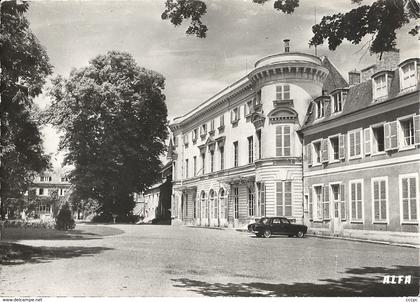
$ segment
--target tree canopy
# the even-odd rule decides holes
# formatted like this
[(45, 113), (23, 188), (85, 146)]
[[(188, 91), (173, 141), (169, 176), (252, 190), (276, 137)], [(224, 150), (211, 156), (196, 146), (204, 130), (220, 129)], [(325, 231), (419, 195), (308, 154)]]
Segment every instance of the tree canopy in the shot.
[(130, 54), (123, 52), (110, 51), (91, 60), (88, 66), (73, 70), (68, 78), (56, 77), (49, 93), (53, 101), (47, 113), (48, 122), (50, 122), (61, 130), (60, 149), (66, 150), (65, 163), (74, 165), (75, 169), (70, 173), (70, 179), (74, 187), (74, 196), (81, 200), (91, 198), (100, 201), (99, 211), (107, 215), (112, 213), (121, 216), (127, 216), (134, 207), (132, 196), (132, 192), (141, 192), (149, 186), (158, 178), (161, 164), (159, 158), (165, 148), (164, 140), (167, 136), (167, 109), (163, 92), (165, 80), (159, 73), (138, 66)]
[(0, 106), (1, 123), (0, 142), (0, 160), (1, 205), (0, 209), (2, 218), (4, 218), (3, 205), (8, 198), (18, 198), (26, 190), (34, 175), (46, 169), (49, 164), (49, 157), (44, 154), (41, 135), (39, 131), (39, 121), (35, 113), (36, 109), (33, 104), (33, 98), (40, 94), (45, 83), (46, 77), (52, 73), (52, 68), (45, 50), (30, 29), (28, 20), (24, 17), (29, 5), (25, 2), (7, 1), (1, 3), (0, 48), (0, 56), (2, 79), (0, 86), (1, 101)]
[[(345, 13), (340, 13), (329, 16), (324, 16), (319, 23), (312, 26), (313, 36), (309, 42), (310, 46), (317, 46), (322, 44), (327, 41), (330, 50), (335, 50), (345, 39), (354, 44), (358, 44), (367, 35), (371, 35), (371, 42), (369, 48), (372, 53), (380, 53), (396, 49), (396, 31), (402, 28), (403, 26), (420, 17), (420, 4), (415, 0), (377, 0), (369, 5), (362, 5), (363, 0), (351, 0), (357, 7)], [(177, 26), (182, 24), (184, 20), (190, 19), (191, 22), (186, 31), (187, 34), (196, 36), (201, 38), (205, 38), (207, 34), (207, 27), (202, 21), (202, 17), (207, 13), (207, 7), (205, 1), (199, 0), (166, 0), (165, 5), (165, 9), (161, 17), (164, 20), (169, 20), (173, 25)], [(273, 0), (273, 8), (287, 14), (292, 14), (299, 5), (299, 0)], [(409, 32), (413, 36), (417, 35), (419, 30), (419, 25), (415, 25)], [(258, 4), (263, 4), (272, 0), (249, 0)]]

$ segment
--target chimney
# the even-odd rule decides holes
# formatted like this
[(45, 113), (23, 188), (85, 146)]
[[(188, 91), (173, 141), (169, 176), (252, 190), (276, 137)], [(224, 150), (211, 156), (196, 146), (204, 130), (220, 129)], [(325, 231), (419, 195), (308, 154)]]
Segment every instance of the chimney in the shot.
[(395, 50), (397, 51), (393, 51), (385, 52), (381, 55), (383, 56), (378, 56), (376, 63), (376, 71), (374, 72), (378, 72), (384, 70), (393, 70), (397, 68), (399, 63), (400, 63), (400, 55), (399, 50)]
[(361, 79), (361, 75), (359, 71), (353, 70), (348, 72), (349, 80), (349, 86), (354, 85), (360, 84)]
[(285, 39), (283, 40), (284, 44), (284, 49), (285, 53), (289, 53), (290, 49), (290, 39)]

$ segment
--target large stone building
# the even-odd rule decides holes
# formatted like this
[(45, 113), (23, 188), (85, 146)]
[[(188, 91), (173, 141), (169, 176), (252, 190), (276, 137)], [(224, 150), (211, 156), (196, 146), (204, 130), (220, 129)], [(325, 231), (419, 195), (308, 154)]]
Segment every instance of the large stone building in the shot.
[(349, 234), (350, 230), (372, 231), (367, 236), (380, 236), (386, 231), (402, 233), (411, 238), (414, 232), (418, 232), (418, 163), (419, 107), (417, 59), (407, 60), (396, 66), (397, 57), (393, 55), (359, 73), (350, 72), (350, 86), (329, 60), (304, 53), (290, 53), (287, 45), (284, 53), (268, 56), (257, 61), (253, 70), (247, 75), (171, 123), (172, 139), (171, 157), (173, 162), (172, 218), (174, 222), (203, 226), (242, 227), (257, 217), (279, 215), (307, 224), (311, 228), (325, 233), (364, 237), (362, 232)]
[(328, 92), (347, 84), (327, 58), (320, 58), (308, 54), (287, 52), (266, 57), (256, 62), (255, 67), (249, 74), (181, 117), (175, 119), (170, 126), (173, 133), (173, 197), (172, 212), (175, 220), (179, 219), (186, 223), (210, 226), (221, 226), (242, 227), (257, 217), (277, 215), (285, 216), (303, 223), (303, 198), (302, 139), (297, 132), (303, 125), (309, 104), (325, 90)]

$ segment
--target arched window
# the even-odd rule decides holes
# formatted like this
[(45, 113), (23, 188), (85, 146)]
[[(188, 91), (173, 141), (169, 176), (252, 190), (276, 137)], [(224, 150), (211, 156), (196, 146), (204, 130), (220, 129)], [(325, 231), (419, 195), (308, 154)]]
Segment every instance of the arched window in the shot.
[(206, 212), (207, 214), (206, 199), (206, 195), (204, 191), (202, 191), (201, 194), (201, 209), (202, 217), (204, 218), (208, 217), (207, 216)]
[(217, 212), (218, 214), (217, 205), (217, 197), (216, 199), (214, 190), (211, 190), (209, 194), (209, 198), (210, 204), (211, 214), (212, 218), (217, 218)]
[(220, 217), (223, 218), (228, 219), (228, 218), (227, 200), (225, 191), (222, 187), (222, 189), (220, 189), (219, 193), (220, 211), (221, 209)]

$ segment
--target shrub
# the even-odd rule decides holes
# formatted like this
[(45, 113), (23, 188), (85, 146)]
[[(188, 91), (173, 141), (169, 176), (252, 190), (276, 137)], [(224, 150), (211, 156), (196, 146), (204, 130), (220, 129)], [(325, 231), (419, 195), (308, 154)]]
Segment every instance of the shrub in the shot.
[(56, 218), (56, 229), (61, 230), (67, 230), (74, 229), (75, 227), (75, 222), (74, 220), (69, 206), (66, 202), (61, 208)]

